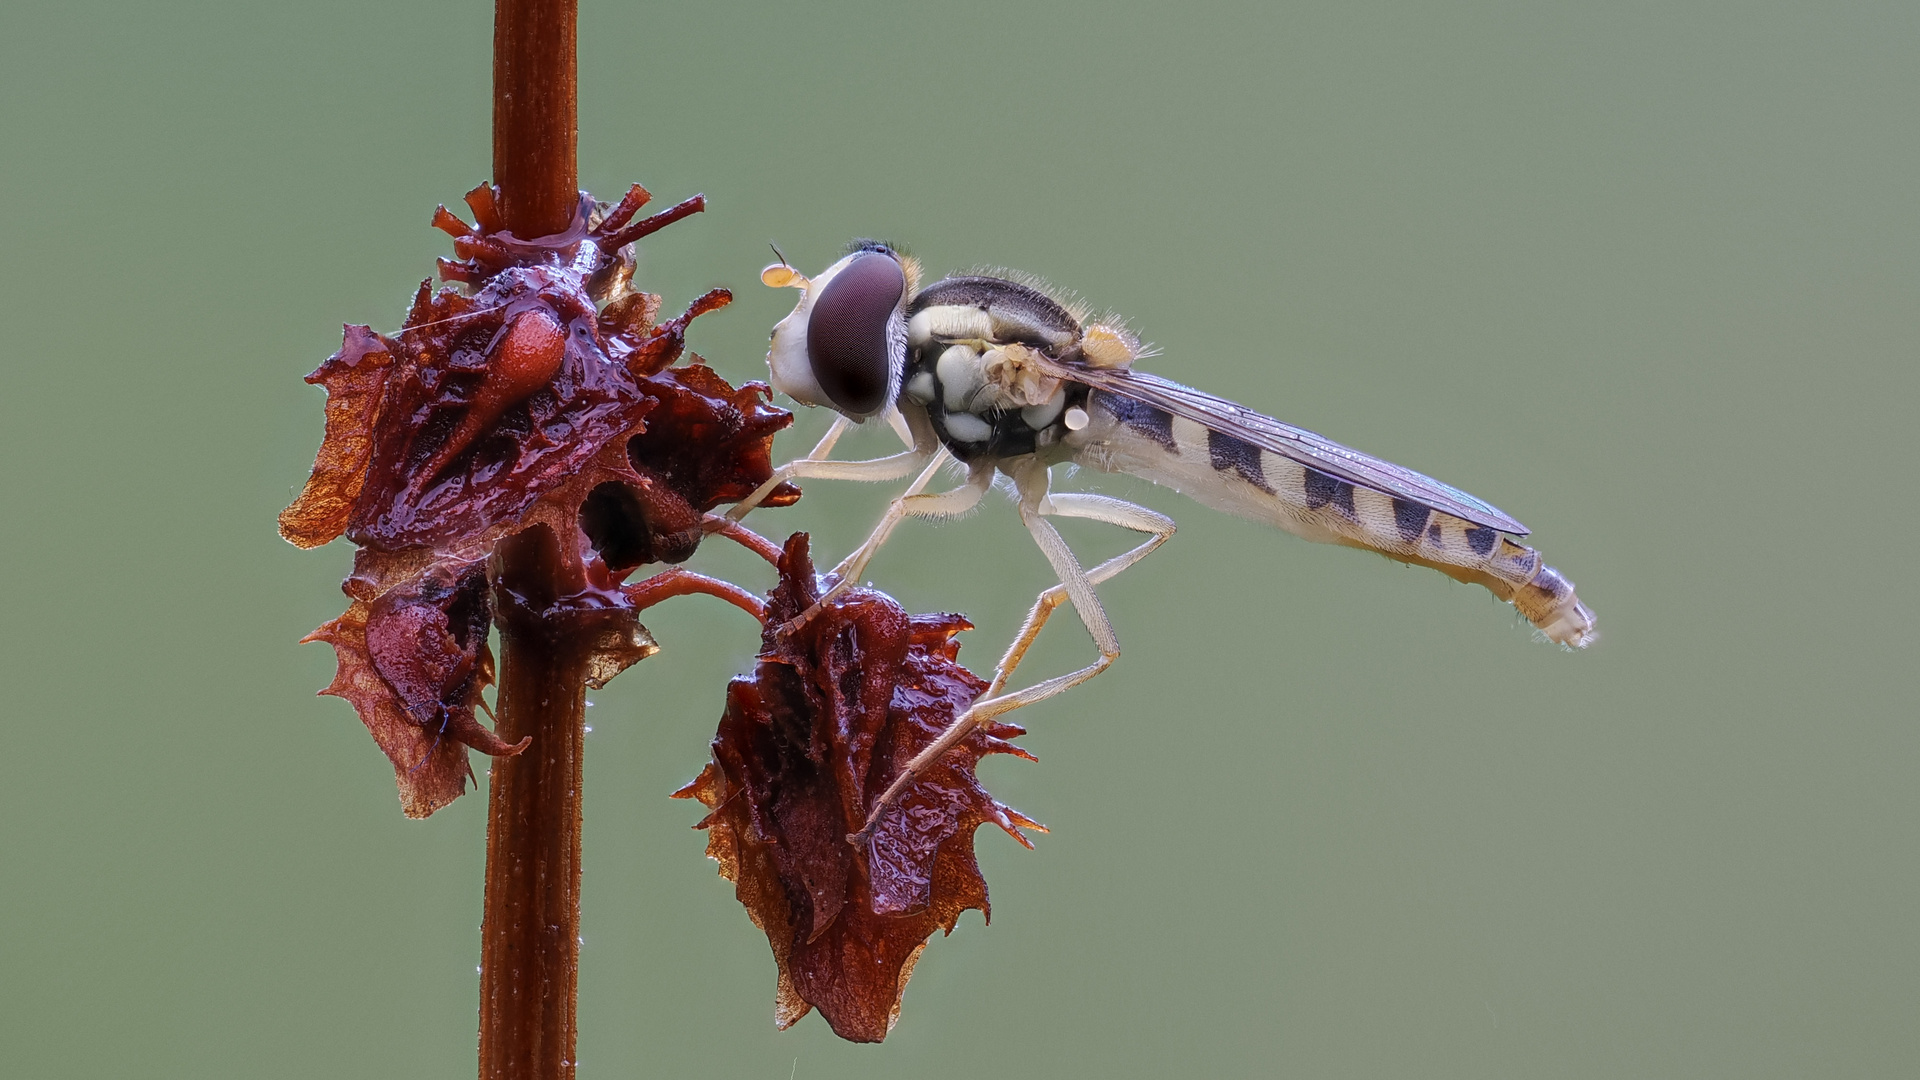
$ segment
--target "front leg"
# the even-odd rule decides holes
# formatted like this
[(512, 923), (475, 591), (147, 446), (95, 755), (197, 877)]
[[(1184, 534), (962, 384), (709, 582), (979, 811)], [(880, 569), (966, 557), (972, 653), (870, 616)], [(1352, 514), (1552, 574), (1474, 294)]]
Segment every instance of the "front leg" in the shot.
[(776, 486), (790, 479), (831, 479), (876, 482), (898, 479), (910, 474), (934, 453), (931, 443), (920, 445), (908, 440), (910, 449), (902, 453), (881, 458), (855, 462), (827, 460), (826, 456), (844, 433), (854, 425), (846, 416), (839, 416), (822, 439), (806, 457), (791, 461), (774, 469), (769, 479), (727, 511), (727, 519), (737, 522), (758, 506)]
[(900, 522), (909, 517), (946, 517), (961, 514), (975, 506), (991, 484), (995, 469), (990, 465), (978, 465), (970, 468), (967, 484), (944, 493), (929, 495), (922, 492), (951, 459), (951, 454), (943, 447), (936, 453), (921, 474), (891, 503), (879, 523), (866, 540), (836, 566), (830, 575), (837, 583), (857, 579)]

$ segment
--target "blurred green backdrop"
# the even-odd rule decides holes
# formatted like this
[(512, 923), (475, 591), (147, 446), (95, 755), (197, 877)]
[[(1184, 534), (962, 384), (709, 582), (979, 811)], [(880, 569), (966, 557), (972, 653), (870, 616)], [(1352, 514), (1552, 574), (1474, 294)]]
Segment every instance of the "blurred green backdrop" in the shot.
[[(667, 793), (702, 766), (726, 679), (747, 664), (756, 638), (738, 611), (692, 598), (648, 619), (667, 650), (596, 696), (588, 773), (582, 1077), (1910, 1076), (1920, 1049), (1920, 726), (1915, 706), (1915, 343), (1920, 340), (1920, 9), (1910, 4), (652, 4), (587, 2), (582, 14), (582, 182), (605, 197), (640, 179), (667, 202), (702, 189), (713, 210), (647, 243), (642, 275), (672, 306), (726, 283), (740, 302), (698, 324), (694, 346), (732, 379), (759, 377), (767, 330), (792, 299), (754, 284), (770, 240), (811, 271), (855, 234), (906, 241), (934, 274), (991, 263), (1034, 271), (1124, 313), (1165, 350), (1154, 368), (1456, 483), (1517, 514), (1600, 614), (1604, 640), (1582, 656), (1541, 645), (1485, 593), (1355, 552), (1310, 546), (1121, 479), (1095, 484), (1179, 516), (1174, 543), (1104, 591), (1128, 652), (1107, 677), (1021, 716), (1042, 762), (987, 765), (996, 794), (1054, 827), (1035, 853), (980, 835), (996, 916), (932, 943), (887, 1045), (841, 1045), (817, 1018), (772, 1030), (773, 961)], [(399, 816), (388, 768), (344, 702), (311, 696), (331, 675), (331, 651), (294, 641), (341, 608), (346, 549), (298, 553), (273, 533), (319, 442), (322, 394), (300, 382), (352, 320), (390, 329), (445, 242), (426, 218), (488, 174), (490, 4), (278, 4), (10, 4), (0, 18), (0, 551), (0, 1073), (22, 1077), (471, 1076), (484, 794), (418, 824)], [(1047, 572), (1001, 501), (963, 523), (909, 526), (871, 573), (912, 607), (972, 613), (965, 659), (987, 668)], [(877, 515), (885, 492), (817, 483), (800, 506), (755, 518), (843, 553)], [(1081, 662), (1091, 647), (1069, 620), (1037, 652), (1035, 675)], [(765, 569), (714, 551), (695, 563), (764, 588)], [(1086, 528), (1069, 538), (1096, 555), (1122, 538)], [(815, 412), (781, 446), (789, 454), (826, 425)]]

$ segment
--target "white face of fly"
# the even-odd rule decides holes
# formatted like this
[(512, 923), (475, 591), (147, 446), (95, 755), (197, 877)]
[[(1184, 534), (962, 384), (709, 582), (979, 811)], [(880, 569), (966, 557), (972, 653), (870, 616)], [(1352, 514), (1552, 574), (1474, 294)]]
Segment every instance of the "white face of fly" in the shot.
[(910, 272), (898, 255), (883, 245), (865, 243), (814, 278), (808, 279), (783, 263), (763, 270), (763, 282), (799, 288), (803, 295), (793, 311), (774, 327), (768, 358), (771, 382), (776, 389), (804, 405), (829, 407), (857, 420), (881, 414), (896, 398), (905, 361), (906, 308), (911, 297)]

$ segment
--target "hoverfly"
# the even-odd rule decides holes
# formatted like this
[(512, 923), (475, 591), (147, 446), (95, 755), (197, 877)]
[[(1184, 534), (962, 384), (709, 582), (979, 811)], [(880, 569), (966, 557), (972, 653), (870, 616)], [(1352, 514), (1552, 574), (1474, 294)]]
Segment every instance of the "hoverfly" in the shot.
[[(774, 328), (768, 359), (773, 386), (804, 405), (830, 407), (841, 415), (808, 457), (789, 463), (729, 513), (737, 521), (779, 482), (793, 478), (891, 480), (923, 470), (863, 544), (835, 569), (828, 597), (855, 580), (903, 518), (959, 515), (979, 502), (1000, 473), (1012, 479), (1022, 519), (1061, 582), (1041, 595), (981, 698), (896, 779), (872, 812), (866, 833), (916, 774), (979, 722), (1066, 690), (1106, 669), (1119, 654), (1117, 637), (1093, 589), (1161, 545), (1175, 529), (1170, 518), (1127, 502), (1089, 493), (1050, 493), (1050, 467), (1063, 462), (1146, 478), (1221, 510), (1278, 526), (1310, 540), (1359, 547), (1486, 587), (1556, 643), (1582, 648), (1595, 638), (1595, 620), (1568, 580), (1515, 538), (1529, 532), (1519, 521), (1465, 492), (1227, 401), (1136, 369), (1141, 343), (1122, 324), (1096, 319), (1027, 279), (981, 274), (950, 277), (920, 289), (918, 263), (884, 243), (856, 240), (845, 256), (811, 280), (782, 261), (763, 270), (763, 283), (800, 289), (797, 307)], [(1014, 666), (1061, 600), (1070, 599), (1100, 651), (1093, 664), (1011, 694), (1001, 692)], [(1148, 535), (1140, 545), (1091, 569), (1084, 569), (1047, 517), (1087, 517)], [(827, 460), (831, 448), (853, 423), (883, 417), (910, 448), (901, 454), (867, 461)], [(967, 483), (946, 493), (922, 493), (950, 457), (968, 468)]]

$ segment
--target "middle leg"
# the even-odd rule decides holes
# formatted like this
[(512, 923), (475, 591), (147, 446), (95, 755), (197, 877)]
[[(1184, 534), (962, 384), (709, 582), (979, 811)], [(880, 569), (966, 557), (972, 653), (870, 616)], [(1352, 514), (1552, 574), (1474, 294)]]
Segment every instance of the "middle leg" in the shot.
[[(1023, 485), (1022, 515), (1062, 582), (1041, 593), (999, 665), (988, 689), (932, 743), (910, 761), (877, 800), (861, 830), (847, 838), (854, 845), (863, 846), (886, 813), (900, 799), (913, 780), (973, 730), (997, 716), (1062, 693), (1102, 673), (1120, 655), (1116, 636), (1091, 587), (1121, 573), (1166, 541), (1176, 528), (1171, 518), (1120, 500), (1089, 494), (1069, 494), (1049, 498), (1040, 486), (1038, 498), (1031, 497), (1036, 483), (1030, 474), (1016, 479)], [(1063, 600), (1071, 597), (1101, 652), (1091, 665), (1010, 694), (1001, 692), (1048, 618)], [(1152, 535), (1143, 543), (1086, 571), (1044, 516), (1085, 517)], [(1038, 483), (1045, 484), (1045, 470), (1038, 472)], [(1091, 599), (1090, 605), (1080, 602), (1083, 595)]]
[(991, 485), (995, 470), (989, 461), (972, 466), (966, 485), (942, 493), (926, 495), (923, 491), (950, 456), (944, 447), (904, 494), (893, 501), (875, 529), (863, 543), (831, 572), (832, 583), (814, 604), (781, 627), (778, 633), (791, 634), (804, 626), (823, 609), (826, 604), (857, 581), (871, 559), (903, 520), (910, 517), (948, 517), (964, 513), (977, 505)]

